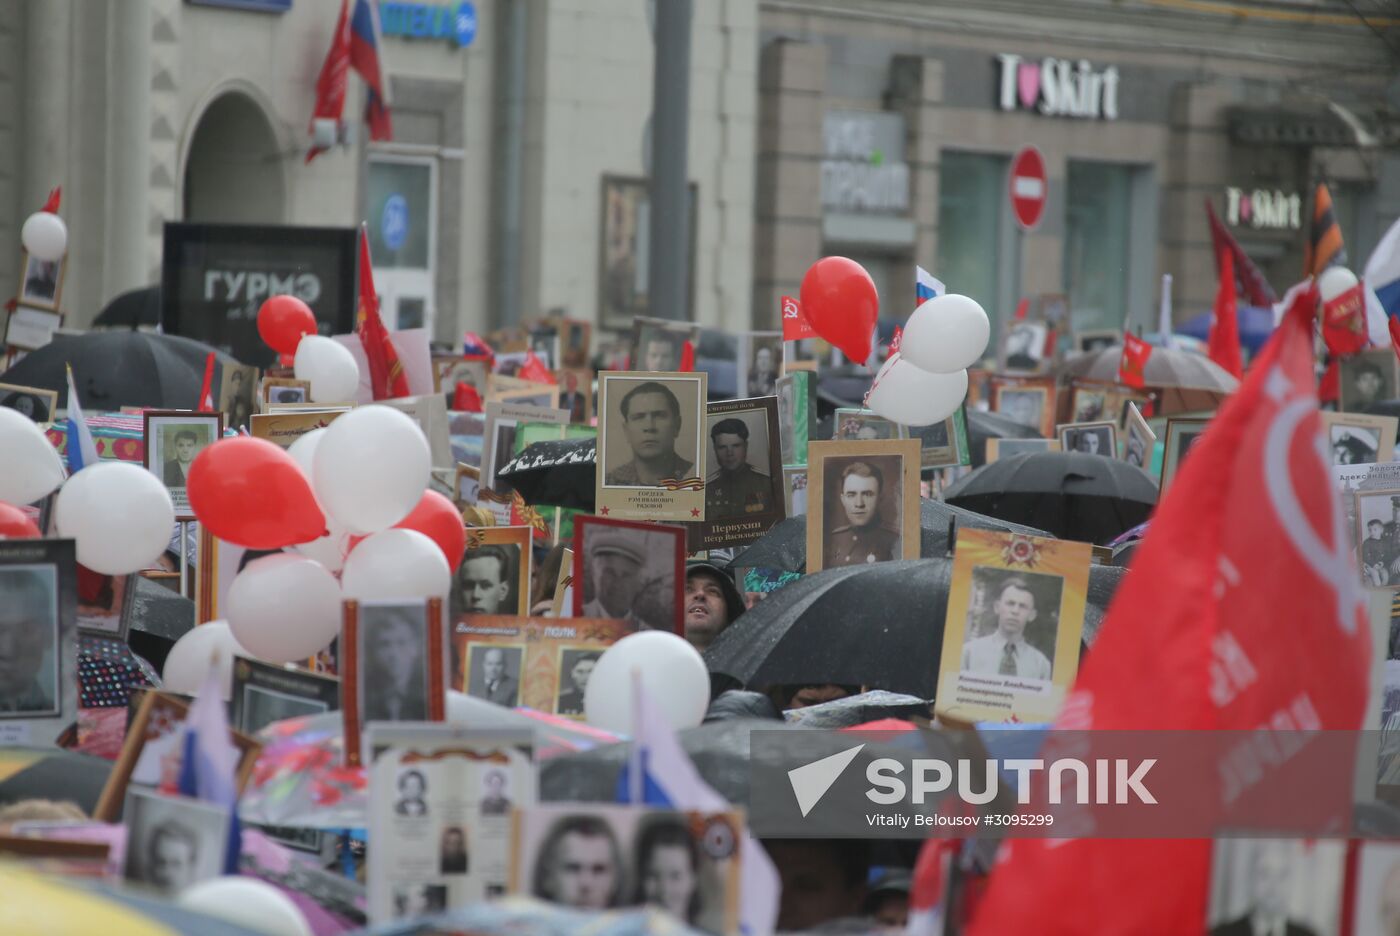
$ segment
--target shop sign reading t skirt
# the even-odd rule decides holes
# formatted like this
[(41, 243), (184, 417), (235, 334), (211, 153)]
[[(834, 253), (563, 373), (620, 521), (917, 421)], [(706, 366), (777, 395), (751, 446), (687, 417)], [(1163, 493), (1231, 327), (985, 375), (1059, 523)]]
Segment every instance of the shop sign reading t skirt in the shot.
[(1088, 60), (1073, 61), (1051, 57), (1031, 62), (1016, 54), (1002, 54), (997, 56), (1000, 66), (999, 108), (1006, 111), (1033, 110), (1045, 115), (1093, 119), (1114, 120), (1118, 118), (1119, 71), (1113, 65), (1097, 71)]

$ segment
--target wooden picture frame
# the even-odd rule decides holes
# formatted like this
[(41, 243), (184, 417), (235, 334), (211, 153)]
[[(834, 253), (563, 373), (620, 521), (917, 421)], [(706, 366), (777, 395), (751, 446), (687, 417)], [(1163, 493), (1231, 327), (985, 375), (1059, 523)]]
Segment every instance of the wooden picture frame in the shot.
[[(310, 403), (310, 382), (288, 378), (264, 376), (259, 387), (258, 399), (261, 412), (267, 413), (274, 402), (279, 404), (294, 403)], [(273, 400), (271, 391), (278, 388), (300, 388), (302, 392), (299, 399)]]
[[(587, 425), (594, 419), (593, 371), (585, 368), (562, 368), (556, 371), (559, 393), (556, 406), (568, 412), (571, 423)], [(575, 390), (571, 393), (567, 387), (571, 377), (574, 381)]]
[[(1348, 412), (1323, 412), (1321, 416), (1332, 458), (1332, 465), (1361, 464), (1379, 464), (1393, 461), (1399, 420), (1395, 417)], [(1372, 442), (1376, 447), (1371, 450)]]
[[(454, 500), (458, 507), (474, 506), (477, 502), (481, 484), (481, 469), (477, 466), (469, 465), (458, 462), (454, 474), (453, 494)], [(469, 491), (470, 497), (464, 496)]]
[[(452, 572), (452, 580), (448, 598), (449, 622), (463, 620), (477, 614), (509, 614), (528, 615), (531, 589), (533, 560), (532, 549), (533, 530), (526, 526), (506, 526), (502, 527), (472, 527), (467, 529), (462, 561)], [(509, 610), (505, 607), (490, 607), (480, 603), (473, 609), (474, 598), (467, 595), (463, 577), (466, 573), (466, 562), (482, 558), (477, 551), (496, 546), (495, 557), (513, 566), (513, 575), (510, 568), (490, 570), (490, 574), (503, 573), (503, 579), (496, 581), (496, 585), (511, 585), (510, 589), (498, 597), (498, 602), (513, 591), (515, 596), (515, 610)], [(480, 582), (492, 582), (490, 578), (481, 578)]]
[[(1038, 431), (1042, 437), (1053, 438), (1056, 421), (1056, 410), (1057, 392), (1054, 379), (1050, 377), (1034, 378), (1025, 378), (1012, 375), (995, 375), (990, 380), (991, 388), (990, 411), (999, 413)], [(1039, 397), (1038, 423), (1020, 418), (1009, 404), (1015, 399)]]
[(1029, 439), (989, 438), (986, 442), (985, 464), (989, 464), (1003, 458), (1023, 454), (1034, 451), (1062, 451), (1059, 439), (1045, 439), (1041, 438)]
[[(0, 383), (0, 407), (12, 409), (38, 423), (52, 423), (57, 421), (57, 391), (14, 384)], [(24, 397), (33, 397), (32, 412), (27, 414), (17, 403), (22, 401)]]
[(363, 717), (362, 693), (363, 662), (360, 658), (361, 622), (365, 610), (373, 606), (388, 608), (421, 607), (423, 615), (426, 681), (426, 717), (411, 720), (441, 722), (446, 719), (447, 648), (442, 599), (435, 597), (418, 602), (379, 602), (363, 603), (353, 599), (344, 600), (342, 632), (339, 641), (339, 666), (342, 687), (341, 702), (344, 729), (343, 742), (347, 767), (361, 766)]
[[(181, 731), (180, 726), (187, 718), (190, 705), (164, 691), (147, 690), (128, 729), (121, 753), (113, 766), (93, 813), (93, 819), (105, 822), (116, 822), (139, 759), (148, 741), (149, 730), (157, 724), (164, 725), (174, 721), (176, 727), (155, 737), (162, 738)], [(240, 794), (250, 779), (262, 746), (256, 739), (230, 728), (230, 736), (240, 755), (235, 779)]]
[(1115, 421), (1107, 420), (1098, 421), (1076, 422), (1061, 424), (1056, 427), (1056, 434), (1060, 442), (1061, 450), (1065, 452), (1079, 452), (1079, 441), (1086, 440), (1098, 449), (1082, 453), (1099, 455), (1110, 458), (1117, 458), (1117, 425)]
[(1130, 400), (1126, 405), (1123, 452), (1122, 456), (1124, 460), (1146, 471), (1150, 469), (1157, 436), (1135, 403)]
[[(921, 453), (918, 439), (847, 442), (813, 442), (809, 448), (807, 524), (807, 575), (828, 567), (871, 562), (920, 558), (920, 493)], [(873, 473), (855, 474), (846, 483), (867, 484), (876, 481), (874, 505), (865, 509), (874, 514), (858, 529), (851, 521), (851, 507), (845, 507), (847, 516), (829, 515), (827, 497), (829, 484), (836, 484), (836, 497), (840, 499), (840, 474), (860, 462), (879, 473), (878, 479)], [(900, 492), (898, 504), (892, 503), (896, 484)], [(868, 537), (861, 538), (856, 531), (869, 530)], [(843, 537), (848, 529), (851, 533), (849, 544)], [(858, 546), (859, 556), (852, 552)]]
[[(80, 586), (78, 610), (78, 630), (81, 634), (126, 643), (135, 601), (136, 584), (139, 577), (136, 573), (125, 575), (109, 575), (93, 573), (94, 579), (103, 582), (101, 589), (112, 588), (112, 603), (109, 607), (116, 609), (117, 623), (115, 630), (84, 624), (85, 617), (90, 620), (94, 615), (84, 615), (84, 609), (102, 607), (95, 603), (91, 604), (84, 604)], [(102, 590), (97, 593), (101, 596)]]
[(1159, 481), (1159, 503), (1179, 468), (1181, 460), (1204, 431), (1212, 420), (1199, 418), (1169, 418), (1167, 422), (1164, 440), (1164, 450)]
[(57, 261), (44, 261), (32, 256), (26, 249), (22, 252), (20, 289), (17, 298), (18, 305), (44, 310), (56, 311), (60, 310), (62, 293), (68, 259), (67, 253)]

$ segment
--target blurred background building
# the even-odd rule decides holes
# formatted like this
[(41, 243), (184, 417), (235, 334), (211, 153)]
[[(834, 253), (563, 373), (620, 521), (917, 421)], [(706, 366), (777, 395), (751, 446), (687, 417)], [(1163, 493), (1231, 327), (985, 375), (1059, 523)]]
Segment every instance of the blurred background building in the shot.
[[(1354, 269), (1400, 210), (1400, 15), (1390, 0), (695, 0), (691, 34), (689, 140), (690, 218), (664, 220), (691, 230), (689, 308), (650, 310), (647, 303), (648, 178), (656, 0), (511, 0), (379, 4), (395, 140), (371, 143), (357, 118), (345, 143), (305, 164), (316, 82), (339, 10), (338, 0), (0, 0), (0, 281), (19, 280), (19, 224), (60, 183), (71, 245), (63, 301), (70, 325), (83, 328), (115, 294), (159, 281), (162, 224), (170, 220), (345, 226), (367, 221), (390, 326), (429, 325), (439, 340), (556, 312), (622, 328), (639, 312), (691, 319), (731, 331), (776, 326), (779, 296), (796, 293), (805, 268), (822, 253), (844, 253), (865, 264), (880, 287), (883, 316), (902, 319), (912, 308), (915, 262), (1004, 318), (1022, 295), (1067, 294), (1078, 328), (1153, 322), (1160, 274), (1171, 271), (1181, 318), (1208, 307), (1216, 285), (1204, 204), (1208, 198), (1280, 292), (1300, 276), (1312, 185), (1329, 182)], [(1021, 236), (1007, 200), (1009, 159), (1023, 145), (1038, 147), (1048, 167), (1047, 205), (1038, 227)], [(352, 74), (345, 116), (358, 118), (364, 85)]]

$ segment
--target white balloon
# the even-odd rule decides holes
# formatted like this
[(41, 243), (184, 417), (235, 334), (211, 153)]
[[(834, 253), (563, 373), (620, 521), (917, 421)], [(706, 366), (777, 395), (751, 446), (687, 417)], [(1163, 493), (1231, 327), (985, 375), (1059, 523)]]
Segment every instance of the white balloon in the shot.
[(62, 462), (54, 446), (34, 421), (7, 407), (0, 407), (0, 500), (18, 506), (30, 504), (46, 496), (63, 483), (65, 474)]
[(708, 671), (700, 653), (685, 639), (669, 632), (652, 630), (627, 635), (605, 651), (593, 669), (584, 691), (584, 708), (587, 724), (616, 733), (631, 735), (636, 731), (633, 696), (633, 673), (638, 674), (652, 702), (658, 705), (669, 724), (676, 730), (697, 726), (702, 722), (709, 703), (710, 683)]
[(175, 522), (174, 508), (168, 490), (152, 472), (128, 462), (106, 461), (84, 468), (72, 476), (59, 491), (55, 508), (55, 518), (60, 536), (76, 539), (77, 562), (96, 572), (109, 575), (128, 574), (148, 567), (155, 562), (170, 544)]
[(298, 344), (294, 360), (295, 378), (310, 382), (310, 396), (312, 401), (325, 403), (353, 401), (358, 391), (360, 379), (358, 365), (352, 353), (344, 346), (332, 339), (318, 335), (305, 335)]
[(271, 884), (256, 878), (245, 876), (222, 876), (197, 883), (178, 893), (175, 902), (179, 906), (235, 925), (266, 936), (312, 936), (313, 931), (302, 912), (291, 899)]
[(308, 558), (288, 553), (281, 553), (256, 559), (233, 579), (227, 598), (227, 619), (234, 638), (260, 659), (273, 663), (284, 663), (309, 658), (329, 645), (339, 632), (342, 618), (340, 588), (333, 575), (324, 567)]
[(341, 579), (344, 598), (365, 601), (447, 597), (451, 583), (451, 571), (441, 549), (432, 539), (415, 530), (390, 529), (369, 536), (358, 544), (346, 560)]
[(878, 373), (866, 401), (869, 409), (887, 419), (906, 426), (926, 426), (945, 420), (955, 412), (965, 398), (968, 386), (968, 376), (965, 370), (947, 374), (932, 373), (905, 361), (901, 353), (891, 356)]
[[(342, 569), (350, 546), (351, 534), (332, 516), (322, 508), (326, 516), (328, 534), (310, 543), (300, 544), (291, 547), (297, 552), (319, 563), (332, 573), (339, 573)], [(294, 441), (288, 452), (299, 465), (309, 482), (313, 482), (314, 456), (320, 441), (326, 430), (319, 427)]]
[(1331, 266), (1317, 276), (1317, 284), (1322, 302), (1328, 302), (1355, 286), (1359, 281), (1355, 273), (1343, 266)]
[(937, 373), (953, 373), (977, 365), (985, 351), (990, 337), (990, 322), (983, 308), (975, 301), (964, 295), (943, 295), (924, 302), (912, 314), (903, 329), (899, 350), (903, 359), (926, 371)]
[(219, 668), (224, 699), (230, 699), (232, 690), (233, 661), (234, 655), (255, 659), (253, 654), (241, 646), (233, 635), (226, 620), (214, 620), (194, 627), (179, 638), (169, 651), (162, 671), (163, 689), (194, 696), (203, 685), (211, 663)]
[(67, 233), (66, 224), (57, 214), (41, 211), (29, 216), (23, 224), (21, 232), (21, 240), (24, 247), (33, 257), (44, 261), (58, 261), (65, 255), (67, 246)]
[(431, 451), (421, 428), (408, 415), (385, 405), (366, 405), (342, 414), (328, 427), (315, 448), (313, 487), (323, 509), (351, 533), (365, 535), (388, 529), (408, 515), (421, 499), (431, 477)]

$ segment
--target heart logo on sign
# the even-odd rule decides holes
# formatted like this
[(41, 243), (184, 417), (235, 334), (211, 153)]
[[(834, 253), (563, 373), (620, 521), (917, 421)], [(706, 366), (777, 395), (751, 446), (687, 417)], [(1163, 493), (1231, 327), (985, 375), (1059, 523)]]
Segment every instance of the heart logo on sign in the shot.
[(1041, 69), (1039, 65), (1034, 63), (1020, 63), (1018, 67), (1018, 84), (1019, 98), (1023, 107), (1030, 109), (1036, 104), (1040, 93)]

